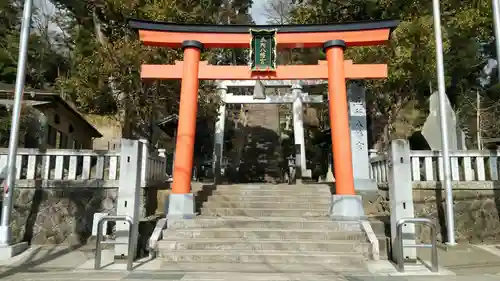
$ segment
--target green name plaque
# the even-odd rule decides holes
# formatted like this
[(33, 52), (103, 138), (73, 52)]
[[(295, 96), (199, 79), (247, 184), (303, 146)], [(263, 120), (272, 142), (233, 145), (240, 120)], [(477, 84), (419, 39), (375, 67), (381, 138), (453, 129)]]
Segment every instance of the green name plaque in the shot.
[(251, 37), (251, 43), (250, 56), (251, 70), (263, 72), (268, 71), (276, 71), (276, 50), (277, 44), (276, 37), (277, 31), (276, 29), (270, 30), (256, 30), (250, 29)]

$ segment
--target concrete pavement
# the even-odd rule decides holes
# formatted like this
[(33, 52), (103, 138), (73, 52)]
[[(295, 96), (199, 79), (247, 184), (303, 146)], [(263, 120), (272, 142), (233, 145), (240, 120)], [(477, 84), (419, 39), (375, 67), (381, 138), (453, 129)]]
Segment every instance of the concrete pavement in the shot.
[[(134, 271), (129, 273), (124, 270), (125, 264), (111, 262), (111, 252), (106, 250), (103, 254), (103, 269), (99, 271), (93, 271), (93, 260), (94, 254), (91, 246), (79, 248), (75, 248), (43, 246), (33, 247), (23, 254), (7, 262), (0, 263), (0, 280), (23, 281), (37, 280), (42, 281), (48, 280), (55, 281), (77, 280), (86, 281), (136, 280), (149, 281), (157, 280), (208, 281), (244, 281), (251, 280), (262, 281), (266, 280), (281, 281), (302, 280), (319, 281), (328, 280), (351, 281), (381, 281), (385, 280), (404, 281), (445, 281), (452, 280), (461, 281), (500, 280), (500, 248), (494, 245), (483, 246), (463, 245), (439, 251), (440, 264), (446, 268), (448, 275), (431, 276), (426, 273), (415, 271), (413, 273), (421, 276), (407, 276), (395, 274), (393, 269), (385, 263), (379, 261), (371, 262), (372, 274), (358, 274), (354, 272), (346, 274), (335, 273), (335, 269), (318, 271), (313, 266), (301, 273), (299, 267), (295, 271), (288, 271), (266, 272), (265, 265), (248, 267), (242, 270), (231, 264), (214, 264), (209, 267), (201, 268), (186, 267), (163, 263), (160, 259), (150, 260), (146, 259), (136, 262)], [(424, 259), (428, 253), (421, 250), (418, 255)], [(412, 267), (408, 267), (408, 273), (412, 273)], [(388, 271), (383, 273), (384, 268)]]

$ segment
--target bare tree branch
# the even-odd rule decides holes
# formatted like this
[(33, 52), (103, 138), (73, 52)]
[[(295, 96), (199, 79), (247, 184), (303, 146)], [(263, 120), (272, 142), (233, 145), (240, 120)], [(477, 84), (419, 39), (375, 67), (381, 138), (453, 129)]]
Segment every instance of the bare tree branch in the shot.
[(293, 0), (268, 0), (264, 6), (264, 10), (263, 15), (267, 17), (267, 22), (270, 24), (275, 24), (282, 25), (290, 23), (291, 19), (290, 14), (294, 7)]

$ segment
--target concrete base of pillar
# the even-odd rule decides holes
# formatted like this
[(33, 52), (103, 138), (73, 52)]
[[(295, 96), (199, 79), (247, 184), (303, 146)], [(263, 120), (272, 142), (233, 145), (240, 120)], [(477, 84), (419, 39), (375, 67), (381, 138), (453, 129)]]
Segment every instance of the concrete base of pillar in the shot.
[(6, 245), (0, 246), (0, 261), (5, 261), (9, 260), (27, 250), (29, 246), (27, 242), (23, 242), (19, 243), (10, 245)]
[(333, 219), (340, 220), (357, 220), (366, 219), (363, 206), (362, 197), (359, 195), (332, 195), (331, 210), (330, 215)]
[(354, 186), (356, 191), (374, 191), (378, 190), (377, 185), (375, 181), (371, 179), (356, 179), (355, 177), (354, 182)]
[(165, 210), (167, 215), (167, 219), (188, 219), (192, 218), (196, 216), (195, 209), (195, 199), (193, 193), (186, 194), (170, 194), (165, 202)]

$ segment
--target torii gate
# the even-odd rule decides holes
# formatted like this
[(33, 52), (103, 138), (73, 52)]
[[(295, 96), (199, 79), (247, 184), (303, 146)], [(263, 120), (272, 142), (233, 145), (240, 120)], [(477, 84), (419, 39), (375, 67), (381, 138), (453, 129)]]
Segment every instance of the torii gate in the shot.
[[(344, 51), (346, 47), (378, 45), (388, 41), (391, 30), (398, 26), (399, 21), (377, 21), (343, 24), (274, 26), (212, 25), (179, 24), (133, 20), (129, 22), (131, 28), (138, 29), (140, 39), (145, 45), (176, 48), (182, 48), (184, 53), (184, 61), (169, 65), (142, 65), (141, 74), (142, 79), (182, 79), (174, 177), (169, 203), (168, 216), (194, 216), (194, 202), (191, 190), (191, 178), (196, 125), (197, 103), (199, 80), (328, 80), (328, 88), (331, 131), (336, 183), (336, 192), (332, 201), (332, 216), (358, 218), (364, 214), (360, 196), (355, 195), (346, 89), (346, 79), (370, 79), (387, 77), (387, 64), (355, 64), (351, 61), (344, 61)], [(248, 48), (251, 47), (251, 66), (210, 65), (206, 62), (199, 62), (202, 48)], [(327, 61), (321, 61), (316, 65), (276, 65), (276, 53), (278, 48), (322, 48), (326, 53)]]
[[(218, 92), (221, 97), (222, 101), (218, 111), (219, 116), (215, 126), (214, 157), (214, 174), (216, 178), (220, 176), (220, 167), (223, 156), (223, 146), (225, 126), (225, 122), (226, 104), (292, 104), (293, 128), (295, 147), (296, 145), (296, 165), (298, 173), (297, 178), (306, 177), (311, 177), (311, 171), (306, 169), (305, 141), (303, 119), (303, 103), (322, 103), (324, 98), (320, 95), (310, 95), (302, 91), (302, 82), (293, 80), (287, 81), (271, 81), (275, 83), (269, 83), (251, 80), (245, 81), (221, 81), (217, 83)], [(273, 87), (282, 88), (287, 87), (291, 88), (291, 93), (281, 96), (276, 96), (272, 95), (266, 96), (263, 87)], [(255, 87), (254, 95), (234, 95), (228, 92), (229, 88), (235, 87)], [(304, 83), (308, 85), (325, 84), (320, 81), (316, 83)], [(262, 83), (262, 88), (258, 86)]]

